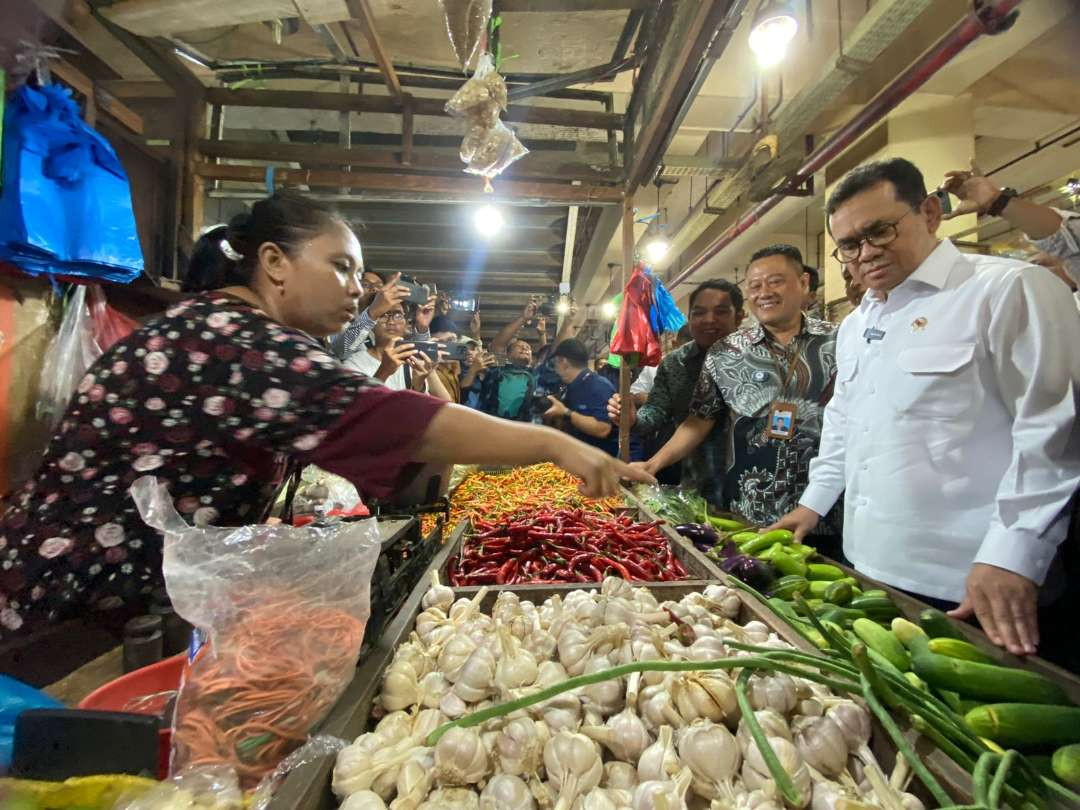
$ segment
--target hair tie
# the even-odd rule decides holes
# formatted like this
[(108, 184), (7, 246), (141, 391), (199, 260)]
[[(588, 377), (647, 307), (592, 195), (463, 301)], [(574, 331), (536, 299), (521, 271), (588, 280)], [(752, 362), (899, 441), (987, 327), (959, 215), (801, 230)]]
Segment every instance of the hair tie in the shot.
[(234, 262), (239, 262), (243, 260), (244, 256), (235, 250), (227, 239), (222, 239), (219, 243), (220, 250), (224, 254), (226, 258)]

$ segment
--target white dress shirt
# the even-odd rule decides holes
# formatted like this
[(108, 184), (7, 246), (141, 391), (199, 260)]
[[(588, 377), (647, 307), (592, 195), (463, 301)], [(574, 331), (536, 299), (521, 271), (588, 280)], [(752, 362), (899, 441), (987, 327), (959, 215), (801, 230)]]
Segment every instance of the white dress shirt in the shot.
[(637, 378), (632, 384), (630, 390), (631, 395), (642, 394), (648, 395), (654, 386), (657, 366), (647, 366), (643, 367)]
[(384, 383), (374, 376), (381, 365), (381, 361), (373, 356), (364, 346), (357, 351), (355, 351), (344, 360), (344, 365), (367, 376), (393, 390), (398, 391), (408, 388), (404, 365), (398, 367)]
[[(844, 551), (859, 571), (894, 586), (940, 599), (961, 601), (972, 562), (987, 563), (1022, 574), (1041, 585), (1067, 529), (1067, 506), (1080, 481), (1080, 432), (1076, 429), (1077, 393), (1080, 382), (1080, 327), (1071, 296), (1062, 295), (1061, 281), (1022, 262), (995, 257), (964, 255), (945, 239), (910, 277), (891, 291), (885, 301), (871, 290), (840, 326), (837, 341), (837, 385), (825, 415), (819, 456), (811, 463), (809, 483), (799, 503), (824, 516), (845, 489)], [(866, 341), (865, 330), (884, 331), (882, 339)]]

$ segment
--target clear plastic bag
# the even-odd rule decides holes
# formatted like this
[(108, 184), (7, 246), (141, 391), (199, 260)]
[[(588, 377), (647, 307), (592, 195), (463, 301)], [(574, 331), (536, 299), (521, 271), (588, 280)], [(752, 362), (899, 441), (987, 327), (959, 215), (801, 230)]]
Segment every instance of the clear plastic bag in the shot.
[(86, 302), (87, 288), (77, 284), (66, 306), (58, 333), (47, 349), (42, 368), (37, 407), (38, 418), (47, 420), (51, 428), (55, 428), (60, 421), (77, 386), (92, 364), (101, 356), (102, 352), (94, 338), (90, 314)]
[(492, 11), (492, 0), (440, 0), (450, 40), (462, 69), (467, 68), (477, 54), (483, 42)]
[(353, 675), (369, 611), (370, 582), (381, 546), (376, 520), (298, 527), (258, 525), (234, 528), (189, 527), (176, 511), (165, 487), (149, 476), (134, 482), (131, 492), (145, 522), (165, 534), (163, 570), (168, 593), (176, 612), (206, 635), (207, 643), (194, 653), (182, 681), (173, 724), (172, 772), (180, 772), (190, 765), (222, 764), (235, 768), (243, 789), (251, 788), (308, 739), (309, 732), (325, 717)]
[(521, 143), (512, 130), (500, 121), (491, 129), (472, 155), (464, 171), (489, 179), (499, 175), (511, 164), (529, 152)]
[(470, 116), (475, 115), (482, 119), (488, 119), (493, 112), (496, 120), (500, 111), (505, 110), (508, 103), (507, 89), (504, 78), (496, 71), (490, 55), (485, 53), (481, 56), (476, 72), (455, 93), (447, 102), (445, 106), (446, 111), (456, 117)]
[(161, 783), (147, 791), (140, 791), (135, 794), (122, 795), (114, 804), (112, 810), (243, 810), (244, 800), (235, 771), (226, 766), (216, 765), (190, 768), (168, 780)]

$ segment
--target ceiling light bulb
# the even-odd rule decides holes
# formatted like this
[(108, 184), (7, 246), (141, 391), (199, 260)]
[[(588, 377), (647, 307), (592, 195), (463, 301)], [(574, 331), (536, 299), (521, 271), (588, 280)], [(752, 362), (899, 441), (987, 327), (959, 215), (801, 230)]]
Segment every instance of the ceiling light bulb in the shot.
[(606, 301), (600, 306), (601, 316), (606, 320), (613, 320), (617, 314), (616, 304), (612, 301)]
[(491, 205), (485, 205), (476, 211), (474, 217), (474, 224), (477, 230), (483, 237), (488, 238), (492, 237), (501, 230), (504, 224), (504, 217), (499, 209)]
[(562, 298), (556, 303), (555, 310), (557, 314), (565, 314), (569, 312), (570, 306), (569, 302), (566, 298)]
[(647, 242), (644, 249), (645, 255), (650, 264), (654, 264), (662, 260), (666, 255), (670, 247), (667, 239), (660, 235)]
[(789, 3), (765, 1), (758, 9), (748, 41), (749, 46), (756, 58), (760, 67), (767, 68), (774, 66), (784, 59), (788, 47), (798, 30), (798, 22)]

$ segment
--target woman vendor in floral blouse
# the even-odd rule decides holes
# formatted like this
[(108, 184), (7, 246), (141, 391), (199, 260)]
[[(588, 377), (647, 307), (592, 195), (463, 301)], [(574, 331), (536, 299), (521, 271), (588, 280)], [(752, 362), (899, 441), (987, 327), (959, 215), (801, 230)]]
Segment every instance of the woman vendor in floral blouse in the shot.
[(310, 463), (349, 479), (367, 496), (387, 496), (422, 463), (527, 464), (551, 459), (584, 480), (583, 491), (594, 496), (615, 493), (620, 475), (640, 480), (644, 477), (603, 453), (554, 430), (497, 419), (411, 391), (391, 391), (343, 365), (326, 351), (319, 340), (341, 331), (356, 316), (363, 267), (360, 243), (345, 221), (323, 205), (292, 193), (277, 193), (198, 242), (186, 288), (206, 292), (179, 303), (108, 350), (83, 377), (33, 479), (7, 499), (0, 523), (0, 652), (50, 624), (78, 615), (116, 631), (128, 617), (145, 611), (152, 590), (162, 585), (161, 535), (143, 523), (127, 490), (135, 479), (149, 472), (167, 484), (178, 510), (195, 524), (240, 525), (263, 520), (288, 470)]

